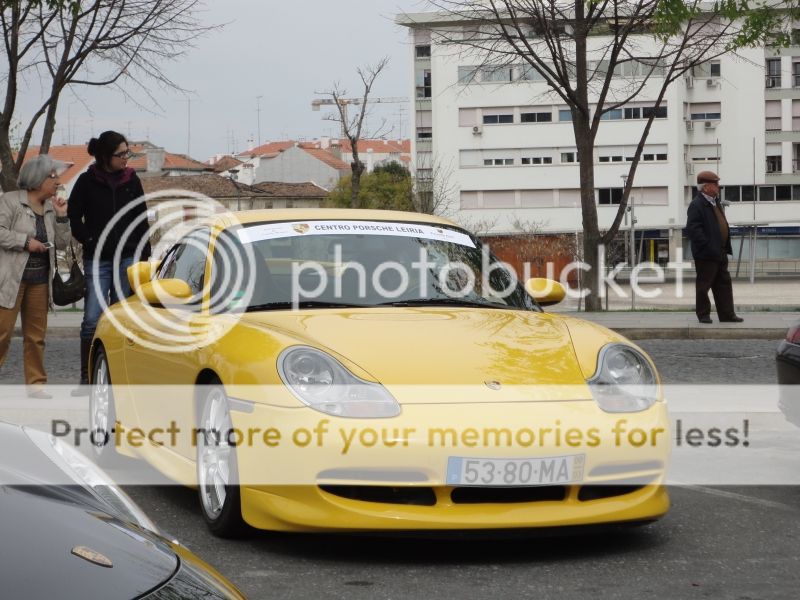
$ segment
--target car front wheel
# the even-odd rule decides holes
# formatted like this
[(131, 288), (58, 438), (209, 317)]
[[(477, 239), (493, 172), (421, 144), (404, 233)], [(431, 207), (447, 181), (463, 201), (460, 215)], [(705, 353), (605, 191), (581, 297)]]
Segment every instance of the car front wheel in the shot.
[(89, 401), (89, 415), (92, 447), (95, 460), (98, 464), (105, 466), (111, 465), (117, 456), (114, 445), (115, 441), (114, 429), (116, 420), (115, 408), (108, 361), (105, 351), (101, 345), (94, 350), (95, 354), (92, 367), (91, 387)]
[(241, 513), (241, 507), (237, 473), (236, 450), (229, 442), (229, 433), (232, 428), (227, 396), (219, 381), (205, 387), (199, 407), (199, 430), (197, 436), (197, 480), (200, 505), (205, 520), (212, 533), (220, 537), (233, 537), (241, 534), (245, 528)]

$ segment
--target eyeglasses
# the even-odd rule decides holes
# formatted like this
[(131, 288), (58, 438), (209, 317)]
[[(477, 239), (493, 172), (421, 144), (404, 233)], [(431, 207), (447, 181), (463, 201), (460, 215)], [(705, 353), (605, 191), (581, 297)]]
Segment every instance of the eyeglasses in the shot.
[(124, 159), (128, 159), (132, 156), (132, 152), (128, 150), (125, 151), (112, 154), (112, 156), (117, 158)]

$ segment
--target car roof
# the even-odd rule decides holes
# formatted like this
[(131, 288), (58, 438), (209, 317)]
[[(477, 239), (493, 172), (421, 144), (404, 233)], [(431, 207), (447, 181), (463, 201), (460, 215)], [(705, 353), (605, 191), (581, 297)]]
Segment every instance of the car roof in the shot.
[(211, 219), (214, 224), (225, 227), (235, 223), (248, 224), (254, 223), (314, 220), (354, 220), (377, 221), (394, 221), (424, 223), (453, 226), (459, 227), (455, 223), (439, 216), (413, 212), (382, 210), (325, 208), (292, 208), (288, 209), (268, 209), (241, 211), (217, 215)]

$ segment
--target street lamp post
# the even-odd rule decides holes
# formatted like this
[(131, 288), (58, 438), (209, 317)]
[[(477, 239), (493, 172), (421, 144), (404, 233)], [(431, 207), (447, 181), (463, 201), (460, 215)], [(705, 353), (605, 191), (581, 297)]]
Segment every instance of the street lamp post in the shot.
[[(631, 310), (635, 310), (635, 294), (633, 276), (633, 272), (635, 264), (636, 251), (635, 248), (635, 227), (636, 221), (634, 209), (634, 200), (632, 194), (629, 194), (629, 205), (627, 210), (629, 210), (631, 214), (630, 227), (629, 257), (630, 263), (630, 274), (629, 278), (631, 297)], [(623, 196), (627, 185), (628, 174), (623, 174), (621, 177), (623, 181)]]
[(229, 170), (230, 175), (230, 179), (232, 182), (237, 192), (237, 211), (241, 211), (241, 193), (238, 185), (237, 184), (239, 170), (234, 168)]

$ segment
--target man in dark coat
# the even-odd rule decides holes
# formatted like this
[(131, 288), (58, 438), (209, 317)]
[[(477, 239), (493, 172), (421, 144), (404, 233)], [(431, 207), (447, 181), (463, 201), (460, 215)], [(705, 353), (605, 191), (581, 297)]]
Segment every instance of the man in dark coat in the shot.
[(696, 278), (696, 313), (700, 323), (712, 323), (710, 315), (711, 308), (708, 293), (711, 289), (720, 322), (743, 322), (742, 318), (735, 314), (731, 279), (728, 269), (728, 255), (732, 253), (729, 226), (719, 199), (719, 177), (711, 171), (702, 171), (697, 175), (698, 193), (689, 205), (686, 228), (691, 244), (692, 255), (695, 262)]

